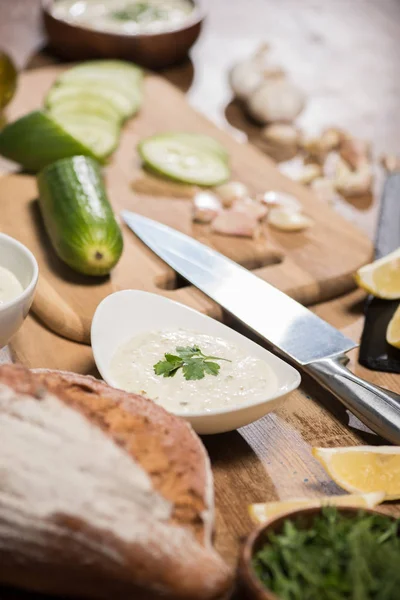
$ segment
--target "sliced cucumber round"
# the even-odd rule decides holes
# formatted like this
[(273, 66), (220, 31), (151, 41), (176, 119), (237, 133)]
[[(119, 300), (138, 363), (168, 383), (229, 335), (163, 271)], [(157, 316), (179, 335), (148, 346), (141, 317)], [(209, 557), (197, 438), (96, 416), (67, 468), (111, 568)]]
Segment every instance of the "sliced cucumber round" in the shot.
[(73, 97), (59, 102), (48, 108), (53, 116), (62, 118), (63, 116), (74, 115), (88, 115), (97, 117), (109, 121), (115, 125), (119, 125), (122, 123), (122, 119), (121, 115), (112, 104), (94, 95), (88, 97), (87, 95), (83, 95), (80, 97)]
[(0, 132), (0, 154), (6, 158), (15, 161), (28, 171), (34, 172), (42, 169), (49, 164), (62, 158), (78, 155), (83, 155), (101, 159), (86, 142), (83, 136), (76, 136), (48, 114), (41, 111), (35, 111), (5, 126)]
[(117, 146), (119, 137), (120, 130), (118, 123), (114, 123), (96, 116), (83, 114), (71, 113), (70, 114), (58, 115), (52, 114), (53, 118), (70, 134), (77, 139), (85, 143), (92, 151), (94, 155), (100, 159), (103, 159), (109, 156)]
[[(224, 161), (229, 162), (229, 154), (225, 147), (213, 138), (209, 136), (202, 134), (191, 133), (183, 132), (178, 133), (173, 133), (174, 136), (182, 141), (195, 147), (196, 146), (205, 150), (214, 152), (221, 157)], [(163, 134), (166, 135), (172, 135), (170, 134)]]
[(138, 152), (145, 165), (149, 167), (156, 172), (172, 179), (186, 183), (207, 186), (212, 186), (220, 184), (227, 180), (230, 175), (230, 170), (226, 160), (208, 147), (195, 143), (184, 135), (172, 133), (168, 134), (156, 135), (141, 141), (138, 145)]
[(104, 60), (88, 61), (72, 68), (61, 74), (56, 82), (64, 84), (69, 83), (84, 82), (88, 87), (92, 81), (102, 82), (104, 84), (114, 84), (129, 91), (132, 87), (138, 87), (142, 84), (143, 76), (143, 72), (140, 68), (133, 64), (122, 61)]
[(122, 119), (126, 119), (136, 113), (140, 107), (142, 99), (142, 95), (139, 88), (133, 87), (128, 91), (123, 87), (122, 89), (116, 85), (105, 86), (103, 82), (90, 81), (90, 85), (83, 80), (72, 83), (60, 84), (53, 85), (46, 98), (46, 106), (51, 108), (58, 104), (67, 100), (94, 97), (103, 100), (113, 106), (119, 113)]

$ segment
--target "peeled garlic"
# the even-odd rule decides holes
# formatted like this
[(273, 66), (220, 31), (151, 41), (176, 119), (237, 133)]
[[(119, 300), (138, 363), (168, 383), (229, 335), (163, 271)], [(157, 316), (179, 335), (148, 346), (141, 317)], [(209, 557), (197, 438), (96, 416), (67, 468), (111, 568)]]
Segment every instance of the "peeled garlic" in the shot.
[(264, 44), (249, 58), (234, 65), (231, 69), (229, 75), (229, 81), (232, 89), (236, 97), (243, 101), (247, 100), (252, 93), (268, 78), (272, 77), (285, 76), (281, 68), (271, 63), (269, 59), (269, 46)]
[(310, 227), (314, 222), (308, 217), (299, 211), (295, 211), (285, 208), (273, 208), (269, 211), (267, 219), (268, 224), (279, 230), (286, 231), (300, 231)]
[(245, 198), (236, 201), (232, 206), (231, 210), (236, 212), (245, 213), (254, 216), (259, 222), (267, 215), (268, 209), (266, 205), (256, 201), (250, 198)]
[(227, 210), (222, 210), (211, 223), (211, 230), (216, 233), (224, 235), (243, 237), (249, 237), (251, 238), (255, 236), (259, 230), (259, 224), (257, 218), (253, 215), (238, 212), (229, 209)]
[(236, 201), (245, 198), (249, 197), (249, 191), (246, 185), (241, 182), (237, 181), (232, 181), (220, 185), (214, 188), (215, 193), (217, 194), (223, 205), (226, 208), (230, 207)]
[(289, 160), (297, 155), (300, 135), (299, 130), (291, 124), (281, 123), (274, 123), (263, 128), (260, 135), (260, 146), (268, 155), (278, 161), (282, 161)]
[(368, 195), (372, 194), (373, 179), (372, 166), (368, 163), (362, 164), (357, 170), (352, 171), (348, 165), (344, 160), (339, 159), (336, 169), (336, 174), (334, 182), (336, 190), (345, 197), (352, 197)]
[(284, 79), (268, 79), (250, 95), (247, 102), (247, 108), (250, 115), (259, 122), (264, 124), (276, 122), (292, 122), (300, 113), (303, 109), (305, 104), (305, 98), (303, 93), (292, 83)]
[(264, 203), (268, 206), (272, 208), (277, 207), (284, 208), (293, 211), (301, 211), (302, 206), (299, 200), (295, 196), (283, 192), (275, 191), (269, 191), (257, 196), (257, 201)]
[(222, 209), (221, 203), (215, 194), (203, 191), (196, 194), (193, 199), (193, 204), (192, 221), (205, 224), (211, 222), (219, 213)]

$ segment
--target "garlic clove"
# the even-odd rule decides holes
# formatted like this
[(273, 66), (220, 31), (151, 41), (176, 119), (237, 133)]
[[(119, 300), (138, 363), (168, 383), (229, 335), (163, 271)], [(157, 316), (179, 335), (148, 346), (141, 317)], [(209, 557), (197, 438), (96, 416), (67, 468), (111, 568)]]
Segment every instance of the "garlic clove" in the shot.
[(305, 99), (304, 95), (297, 86), (285, 79), (269, 79), (259, 86), (249, 97), (246, 105), (249, 113), (256, 121), (265, 124), (275, 122), (292, 122), (300, 113), (303, 109), (305, 104)]
[(276, 160), (281, 161), (291, 160), (297, 154), (299, 146), (300, 133), (298, 129), (291, 124), (281, 123), (274, 123), (263, 128), (260, 134), (260, 147), (270, 156)]
[(367, 141), (349, 137), (342, 141), (339, 151), (340, 157), (349, 165), (351, 169), (356, 170), (370, 162), (371, 154), (371, 150), (370, 143)]
[(305, 165), (304, 165), (295, 179), (300, 183), (304, 185), (309, 185), (314, 180), (322, 176), (323, 174), (322, 168), (319, 164), (310, 163)]
[(266, 217), (268, 210), (267, 206), (250, 198), (246, 198), (235, 201), (232, 206), (231, 210), (236, 212), (243, 213), (253, 216), (259, 221), (260, 221)]
[(279, 207), (287, 209), (294, 211), (301, 211), (302, 206), (299, 200), (295, 196), (283, 192), (275, 191), (269, 191), (257, 196), (258, 201), (265, 204), (269, 207), (273, 208), (275, 207)]
[(222, 208), (221, 203), (216, 195), (210, 192), (203, 191), (198, 193), (193, 197), (192, 214), (192, 220), (195, 222), (204, 224), (209, 223), (221, 212)]
[(241, 182), (237, 181), (232, 181), (220, 185), (213, 189), (217, 195), (225, 208), (230, 207), (235, 201), (249, 197), (249, 191), (246, 185)]
[(214, 233), (232, 236), (253, 238), (259, 230), (259, 224), (257, 219), (252, 215), (232, 210), (222, 210), (211, 223), (211, 229)]
[(362, 164), (357, 170), (352, 171), (348, 163), (340, 158), (336, 167), (336, 174), (334, 182), (335, 187), (338, 192), (345, 197), (350, 197), (364, 196), (372, 194), (373, 178), (372, 166), (368, 163)]
[(381, 164), (388, 174), (389, 173), (393, 173), (399, 171), (400, 171), (400, 158), (394, 154), (385, 154), (381, 156), (380, 161)]
[(314, 223), (312, 219), (300, 212), (284, 208), (272, 208), (268, 214), (267, 220), (268, 224), (277, 229), (284, 231), (300, 231), (311, 227)]

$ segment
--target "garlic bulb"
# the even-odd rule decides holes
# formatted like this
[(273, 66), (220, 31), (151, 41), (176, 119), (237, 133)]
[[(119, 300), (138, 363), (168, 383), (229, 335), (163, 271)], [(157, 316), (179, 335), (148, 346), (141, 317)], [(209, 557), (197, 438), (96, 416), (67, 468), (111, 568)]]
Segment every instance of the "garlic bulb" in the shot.
[(284, 79), (279, 78), (277, 79), (270, 79), (266, 81), (251, 94), (246, 105), (249, 113), (255, 120), (263, 124), (278, 122), (292, 122), (300, 113), (303, 109), (305, 104), (305, 98), (303, 93), (292, 83)]
[(229, 81), (232, 89), (236, 97), (241, 100), (244, 101), (260, 86), (264, 79), (264, 78), (261, 68), (260, 70), (251, 58), (247, 60), (237, 64), (232, 68), (229, 74)]
[(232, 89), (236, 97), (245, 102), (255, 90), (266, 80), (272, 77), (284, 76), (284, 73), (280, 67), (270, 62), (269, 57), (269, 45), (263, 44), (251, 57), (234, 65), (229, 72), (229, 81)]

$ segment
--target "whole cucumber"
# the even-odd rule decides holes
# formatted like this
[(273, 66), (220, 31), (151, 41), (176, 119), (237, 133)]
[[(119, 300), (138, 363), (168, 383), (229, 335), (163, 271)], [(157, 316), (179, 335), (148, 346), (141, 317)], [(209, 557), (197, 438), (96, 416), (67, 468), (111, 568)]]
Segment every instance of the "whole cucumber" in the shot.
[(104, 275), (109, 273), (119, 260), (123, 249), (123, 238), (105, 191), (99, 164), (88, 156), (75, 156), (60, 160), (47, 166), (38, 174), (39, 203), (45, 226), (53, 246), (58, 256), (74, 270), (87, 275)]

